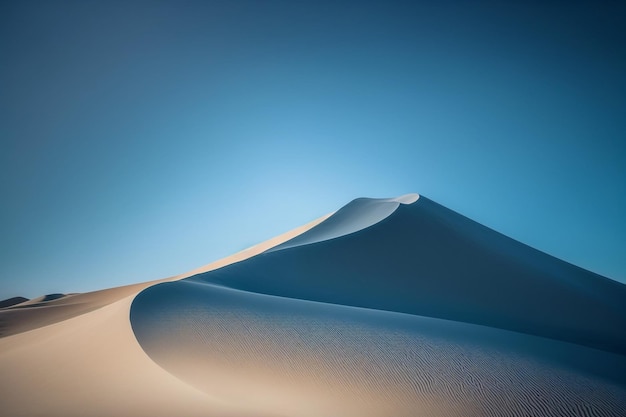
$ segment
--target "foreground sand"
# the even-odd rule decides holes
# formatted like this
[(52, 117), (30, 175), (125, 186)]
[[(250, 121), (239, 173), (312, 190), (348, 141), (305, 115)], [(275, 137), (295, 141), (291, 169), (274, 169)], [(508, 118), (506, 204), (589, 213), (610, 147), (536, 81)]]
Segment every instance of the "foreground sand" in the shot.
[(0, 311), (6, 332), (14, 334), (0, 339), (0, 405), (7, 416), (174, 416), (364, 416), (368, 417), (451, 416), (626, 416), (626, 287), (520, 244), (415, 194), (394, 199), (357, 199), (328, 218), (323, 218), (236, 255), (177, 277), (103, 291), (30, 302)]

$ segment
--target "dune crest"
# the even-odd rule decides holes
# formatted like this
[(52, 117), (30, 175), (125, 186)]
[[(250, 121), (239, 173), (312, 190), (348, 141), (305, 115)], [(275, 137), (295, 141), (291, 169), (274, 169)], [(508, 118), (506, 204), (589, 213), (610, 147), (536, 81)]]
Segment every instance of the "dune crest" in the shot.
[(354, 200), (336, 212), (322, 223), (302, 234), (288, 241), (269, 250), (268, 252), (278, 251), (299, 246), (311, 244), (345, 236), (363, 230), (376, 224), (393, 214), (396, 209), (402, 204), (414, 204), (419, 198), (419, 194), (407, 194), (402, 196), (394, 198), (379, 199), (367, 198), (359, 198)]

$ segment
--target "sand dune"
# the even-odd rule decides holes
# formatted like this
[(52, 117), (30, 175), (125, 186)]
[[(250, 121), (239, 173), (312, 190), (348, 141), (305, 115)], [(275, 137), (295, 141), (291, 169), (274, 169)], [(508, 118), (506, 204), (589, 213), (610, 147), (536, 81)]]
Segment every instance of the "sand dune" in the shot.
[[(420, 197), (414, 204), (398, 204), (393, 212), (370, 226), (353, 233), (321, 241), (316, 229), (337, 224), (342, 231), (343, 222), (332, 223), (333, 217), (292, 241), (282, 245), (282, 250), (269, 251), (246, 261), (191, 278), (196, 281), (217, 284), (248, 291), (279, 296), (428, 316), (479, 324), (572, 342), (626, 355), (626, 286), (567, 263), (515, 241), (454, 212), (424, 197)], [(367, 205), (379, 205), (379, 200), (370, 200)], [(323, 234), (333, 236), (333, 232), (325, 229)], [(307, 244), (309, 235), (314, 243)]]
[(331, 215), (219, 261), (175, 277), (96, 292), (33, 300), (0, 310), (0, 322), (9, 336), (0, 339), (0, 402), (3, 412), (11, 416), (123, 415), (128, 416), (408, 416), (624, 416), (626, 406), (626, 286), (564, 262), (508, 238), (414, 193), (394, 199), (357, 199)]
[(33, 306), (44, 305), (63, 298), (74, 295), (72, 294), (52, 293), (54, 294), (49, 294), (34, 298), (34, 299), (27, 300), (14, 307), (20, 307)]
[(28, 301), (28, 299), (24, 297), (18, 296), (17, 297), (13, 297), (0, 301), (0, 309), (6, 308)]

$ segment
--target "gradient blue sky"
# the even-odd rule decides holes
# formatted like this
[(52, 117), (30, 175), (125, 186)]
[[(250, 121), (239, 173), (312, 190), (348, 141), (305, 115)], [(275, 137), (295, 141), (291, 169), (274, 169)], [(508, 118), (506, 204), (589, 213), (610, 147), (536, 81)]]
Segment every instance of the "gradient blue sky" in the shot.
[(179, 274), (264, 240), (334, 210), (358, 196), (384, 197), (416, 192), (525, 243), (580, 266), (622, 282), (626, 281), (626, 16), (624, 2), (447, 2), (272, 2), (3, 1), (0, 5), (0, 192), (0, 298), (92, 290)]

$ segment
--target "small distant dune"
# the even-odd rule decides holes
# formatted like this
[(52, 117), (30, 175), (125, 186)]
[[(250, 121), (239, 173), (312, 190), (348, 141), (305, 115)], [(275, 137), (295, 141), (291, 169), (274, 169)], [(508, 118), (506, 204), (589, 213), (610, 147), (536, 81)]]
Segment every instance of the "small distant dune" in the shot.
[(12, 306), (28, 301), (28, 299), (24, 297), (18, 296), (17, 296), (0, 301), (0, 309)]
[(49, 294), (34, 298), (26, 301), (20, 304), (19, 307), (31, 307), (44, 305), (52, 301), (61, 299), (68, 296), (67, 294), (57, 293), (52, 293), (54, 294)]
[(41, 301), (44, 302), (46, 302), (54, 300), (68, 296), (66, 295), (68, 294), (57, 293), (53, 293), (55, 294), (50, 294), (43, 296)]

